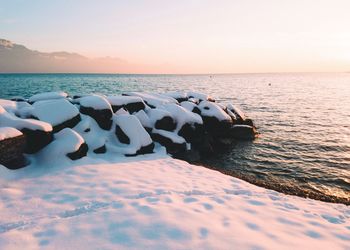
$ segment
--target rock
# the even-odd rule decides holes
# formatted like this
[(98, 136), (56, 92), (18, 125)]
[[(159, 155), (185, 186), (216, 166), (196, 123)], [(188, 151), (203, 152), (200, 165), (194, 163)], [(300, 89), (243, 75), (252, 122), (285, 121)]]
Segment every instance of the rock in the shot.
[[(166, 148), (167, 152), (171, 154), (176, 154), (181, 152), (185, 152), (187, 149), (185, 140), (182, 137), (176, 136), (183, 139), (178, 140), (175, 135), (172, 134), (171, 132), (158, 130), (153, 130), (151, 136), (154, 141), (159, 143)], [(174, 137), (175, 136), (176, 140)]]
[(85, 156), (86, 156), (86, 155), (88, 151), (88, 145), (86, 143), (82, 143), (77, 151), (69, 153), (66, 154), (66, 156), (72, 160), (76, 160), (81, 158)]
[(143, 110), (147, 107), (142, 99), (142, 98), (135, 96), (108, 96), (107, 99), (111, 105), (114, 113), (120, 109), (123, 108), (129, 112), (131, 114), (138, 111)]
[(236, 139), (247, 140), (252, 140), (256, 138), (257, 134), (255, 127), (247, 125), (234, 125), (230, 130), (230, 136), (231, 136)]
[(104, 145), (102, 146), (97, 148), (92, 151), (96, 154), (101, 154), (106, 153), (106, 146)]
[(179, 136), (183, 137), (186, 141), (190, 143), (199, 142), (204, 135), (205, 132), (202, 124), (196, 124), (198, 123), (193, 124), (185, 123), (181, 128), (178, 133)]
[(91, 116), (98, 124), (102, 129), (106, 130), (110, 130), (112, 125), (112, 121), (111, 119), (113, 114), (111, 105), (109, 103), (105, 97), (94, 95), (93, 96), (89, 96), (83, 97), (79, 100), (80, 104), (80, 112), (83, 114)]
[(123, 155), (130, 156), (148, 153), (152, 153), (154, 147), (153, 142), (150, 136), (144, 128), (138, 119), (135, 115), (125, 114), (118, 115), (114, 115), (113, 118), (116, 124), (116, 130), (115, 132), (120, 143), (125, 144), (114, 149), (118, 152), (125, 154)]
[(116, 124), (115, 133), (119, 141), (124, 144), (130, 144), (130, 140), (129, 138), (123, 131), (118, 124), (117, 126)]
[(26, 138), (26, 142), (25, 153), (32, 154), (37, 152), (42, 149), (50, 143), (51, 143), (53, 139), (53, 135), (52, 131), (48, 132), (48, 131), (37, 130), (33, 130), (28, 128), (24, 128), (20, 131), (24, 134)]
[(63, 99), (67, 97), (68, 95), (67, 93), (60, 91), (62, 92), (46, 92), (37, 94), (30, 97), (28, 101), (31, 105), (32, 104), (38, 101), (48, 100), (57, 99)]
[(37, 101), (32, 105), (33, 109), (32, 114), (33, 118), (46, 122), (52, 125), (54, 134), (55, 133), (65, 128), (72, 128), (76, 126), (81, 120), (80, 116), (79, 111), (75, 106), (65, 99), (59, 99), (47, 100), (41, 101)]
[(27, 161), (23, 155), (26, 144), (26, 139), (24, 135), (18, 130), (13, 128), (7, 127), (2, 127), (0, 130), (0, 164), (10, 169), (16, 169), (21, 168), (27, 165)]
[(159, 120), (158, 119), (155, 123), (155, 127), (156, 129), (160, 129), (170, 131), (174, 131), (176, 127), (176, 124), (172, 117), (168, 116), (165, 116)]

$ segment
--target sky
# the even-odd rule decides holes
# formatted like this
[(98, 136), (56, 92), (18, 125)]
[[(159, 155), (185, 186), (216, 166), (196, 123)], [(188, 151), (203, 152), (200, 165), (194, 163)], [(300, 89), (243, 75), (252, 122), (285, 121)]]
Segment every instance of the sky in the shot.
[(249, 73), (272, 72), (319, 72), (350, 71), (350, 0), (180, 0), (176, 1), (160, 0), (136, 0), (120, 1), (103, 0), (99, 1), (85, 0), (62, 0), (58, 1), (36, 0), (29, 1), (25, 0), (0, 0), (0, 38), (7, 39), (32, 49), (45, 52), (62, 51), (75, 52), (92, 58), (99, 57), (117, 57), (137, 66), (137, 73)]

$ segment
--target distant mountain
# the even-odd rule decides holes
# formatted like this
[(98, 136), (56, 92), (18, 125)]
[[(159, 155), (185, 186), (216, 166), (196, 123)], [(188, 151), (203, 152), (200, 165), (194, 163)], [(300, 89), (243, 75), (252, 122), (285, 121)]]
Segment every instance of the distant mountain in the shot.
[(142, 67), (139, 65), (133, 65), (121, 59), (109, 57), (92, 59), (75, 53), (59, 52), (45, 53), (29, 49), (22, 45), (16, 44), (4, 39), (0, 39), (0, 73), (134, 73), (139, 71)]

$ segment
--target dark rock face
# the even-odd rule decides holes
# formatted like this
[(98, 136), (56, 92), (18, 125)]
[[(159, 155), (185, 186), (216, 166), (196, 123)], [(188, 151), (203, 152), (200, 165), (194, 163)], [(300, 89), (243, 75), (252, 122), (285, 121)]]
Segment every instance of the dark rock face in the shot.
[(229, 134), (230, 129), (232, 125), (232, 121), (225, 121), (227, 120), (221, 121), (216, 118), (217, 117), (202, 116), (202, 117), (204, 124), (205, 129), (209, 132), (208, 133), (214, 136), (228, 136)]
[(55, 126), (53, 126), (53, 131), (54, 133), (58, 132), (63, 129), (66, 128), (72, 128), (76, 126), (81, 120), (81, 118), (80, 114), (79, 114), (74, 117), (70, 119), (65, 121), (62, 123)]
[(89, 107), (80, 106), (80, 112), (83, 114), (91, 116), (98, 124), (100, 127), (101, 128), (105, 130), (110, 130), (112, 125), (112, 119), (111, 121), (112, 115), (112, 110), (108, 109), (97, 110), (93, 108)]
[(167, 152), (171, 154), (175, 154), (180, 152), (184, 152), (187, 150), (186, 145), (186, 143), (178, 143), (174, 142), (169, 138), (163, 135), (157, 133), (153, 133), (152, 132), (151, 137), (154, 141), (159, 143), (163, 146), (166, 147)]
[(178, 97), (180, 98), (174, 98), (180, 103), (184, 101), (188, 101), (188, 97)]
[(70, 153), (67, 154), (67, 158), (68, 157), (72, 160), (76, 160), (81, 158), (85, 156), (86, 156), (86, 155), (88, 151), (88, 145), (85, 143), (83, 143), (79, 148), (77, 151)]
[(3, 140), (0, 141), (0, 164), (1, 164), (10, 169), (18, 169), (23, 167), (27, 165), (27, 162), (23, 155), (26, 144), (26, 137), (23, 135), (21, 135), (16, 137), (10, 138)]
[(112, 105), (112, 108), (114, 113), (120, 109), (123, 108), (129, 112), (131, 114), (138, 111), (146, 109), (145, 108), (145, 104), (142, 102), (135, 102), (133, 103), (129, 103), (125, 105), (118, 106), (116, 105)]
[(199, 124), (191, 124), (185, 123), (181, 128), (178, 133), (178, 135), (184, 138), (187, 142), (192, 143), (193, 143), (199, 140), (204, 134), (204, 129), (203, 125)]
[(116, 125), (115, 133), (117, 137), (120, 142), (126, 144), (130, 144), (130, 140), (129, 138), (123, 131), (120, 127), (119, 125)]
[(176, 128), (176, 123), (173, 119), (173, 118), (169, 116), (165, 116), (161, 119), (156, 121), (155, 126), (156, 129), (160, 129), (170, 131), (174, 131)]
[(201, 111), (198, 107), (194, 107), (192, 111), (194, 113), (201, 115)]
[(255, 128), (255, 127), (247, 125), (235, 125), (231, 128), (230, 132), (230, 136), (231, 136), (236, 139), (245, 140), (253, 140), (257, 136), (257, 132)]
[(36, 153), (50, 143), (53, 139), (53, 133), (39, 130), (31, 130), (27, 128), (25, 128), (20, 131), (25, 135), (26, 139), (26, 144), (24, 152), (30, 154)]
[(152, 143), (146, 146), (141, 147), (135, 154), (126, 154), (125, 156), (131, 157), (132, 156), (142, 155), (145, 154), (149, 154), (153, 153), (154, 148), (154, 144), (152, 141)]
[(100, 147), (93, 150), (94, 153), (97, 154), (101, 154), (106, 153), (106, 146), (104, 145)]

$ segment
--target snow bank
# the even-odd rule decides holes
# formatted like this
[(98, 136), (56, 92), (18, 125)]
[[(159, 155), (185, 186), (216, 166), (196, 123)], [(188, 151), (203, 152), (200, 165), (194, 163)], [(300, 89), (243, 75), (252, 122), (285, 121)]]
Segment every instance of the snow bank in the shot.
[(14, 101), (2, 99), (0, 99), (0, 107), (2, 107), (4, 109), (8, 112), (14, 113), (16, 111), (17, 107), (17, 103)]
[(151, 93), (143, 92), (126, 92), (125, 95), (130, 96), (137, 96), (142, 98), (146, 103), (148, 105), (152, 107), (159, 107), (167, 103), (178, 103), (177, 100), (169, 96), (164, 95), (160, 94)]
[(66, 93), (61, 91), (59, 92), (49, 92), (41, 93), (34, 95), (31, 97), (30, 97), (28, 101), (31, 103), (33, 103), (39, 101), (45, 100), (58, 99), (66, 98), (69, 95)]
[[(80, 160), (73, 165), (63, 165), (41, 175), (38, 165), (11, 172), (1, 168), (0, 179), (0, 212), (0, 245), (2, 249), (133, 249), (318, 249), (349, 249), (350, 208), (344, 205), (326, 203), (282, 194), (254, 186), (243, 181), (199, 166), (194, 166), (182, 161), (166, 158), (159, 154), (127, 159), (123, 158), (115, 159), (119, 163), (113, 163), (95, 159)], [(29, 174), (34, 171), (38, 172), (34, 176)]]
[(15, 137), (22, 135), (22, 134), (23, 133), (18, 130), (14, 128), (10, 127), (0, 127), (0, 141), (3, 140)]

